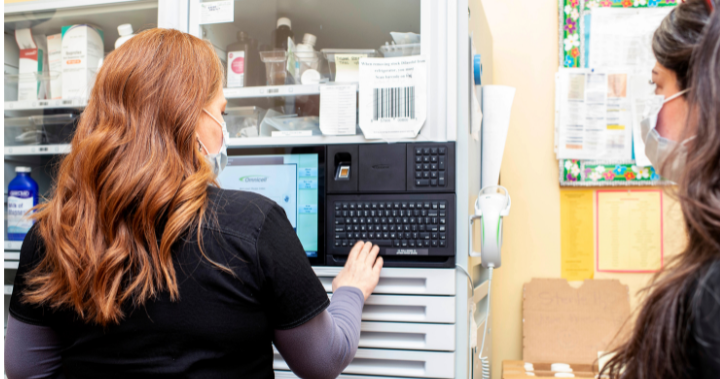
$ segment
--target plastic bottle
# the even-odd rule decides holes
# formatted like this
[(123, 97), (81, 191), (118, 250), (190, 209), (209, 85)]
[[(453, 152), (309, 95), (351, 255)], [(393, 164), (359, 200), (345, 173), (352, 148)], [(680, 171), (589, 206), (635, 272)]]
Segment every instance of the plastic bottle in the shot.
[(115, 45), (115, 49), (119, 48), (122, 44), (134, 36), (136, 35), (134, 34), (133, 33), (133, 29), (131, 24), (122, 24), (117, 27), (120, 37), (116, 40)]
[(277, 20), (277, 27), (274, 33), (275, 35), (275, 48), (280, 49), (287, 51), (288, 47), (288, 38), (292, 39), (294, 43), (294, 34), (291, 28), (291, 20), (286, 17), (282, 17)]
[(38, 204), (38, 184), (30, 177), (31, 167), (16, 167), (17, 176), (8, 184), (8, 213), (7, 217), (8, 233), (8, 240), (13, 241), (23, 241), (25, 236), (32, 226), (34, 222), (26, 217), (26, 213), (33, 207)]
[(320, 75), (318, 71), (319, 61), (319, 57), (314, 48), (317, 38), (316, 36), (308, 33), (305, 33), (303, 39), (303, 43), (296, 46), (296, 54), (298, 66), (298, 76), (301, 80), (302, 84), (315, 84), (319, 83)]
[(240, 31), (237, 34), (237, 42), (228, 46), (227, 49), (227, 63), (228, 67), (227, 72), (227, 88), (233, 88), (248, 86), (249, 74), (251, 70), (251, 66), (252, 42), (247, 33)]

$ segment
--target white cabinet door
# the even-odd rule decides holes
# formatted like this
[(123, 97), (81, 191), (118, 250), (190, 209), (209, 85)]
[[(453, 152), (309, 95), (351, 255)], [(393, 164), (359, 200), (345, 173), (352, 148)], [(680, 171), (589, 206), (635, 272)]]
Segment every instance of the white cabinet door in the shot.
[[(380, 294), (408, 294), (431, 295), (455, 295), (455, 279), (456, 271), (453, 269), (425, 269), (403, 268), (383, 268), (381, 272), (380, 280), (374, 292)], [(332, 291), (332, 281), (342, 268), (340, 267), (312, 267), (328, 293)]]
[(359, 346), (362, 348), (378, 348), (395, 349), (418, 350), (440, 350), (451, 351), (455, 350), (455, 325), (451, 324), (431, 324), (372, 322), (362, 322)]
[[(434, 352), (416, 351), (361, 349), (357, 351), (354, 359), (343, 372), (343, 374), (378, 375), (400, 377), (431, 378), (454, 378), (454, 352)], [(273, 366), (275, 370), (289, 370), (289, 368), (278, 352), (275, 350)], [(341, 378), (346, 377), (342, 374)]]

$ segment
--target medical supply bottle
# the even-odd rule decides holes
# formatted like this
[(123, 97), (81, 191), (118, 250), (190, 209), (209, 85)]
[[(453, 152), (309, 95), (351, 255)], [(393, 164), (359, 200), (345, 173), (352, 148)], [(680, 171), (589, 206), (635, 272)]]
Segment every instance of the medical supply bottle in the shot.
[(286, 17), (282, 17), (277, 20), (277, 27), (274, 33), (275, 35), (275, 49), (281, 49), (287, 52), (288, 46), (288, 38), (292, 39), (293, 43), (295, 41), (293, 32), (291, 29), (291, 20)]
[(26, 213), (38, 204), (38, 184), (30, 177), (31, 167), (16, 167), (17, 176), (9, 183), (7, 204), (8, 210), (7, 220), (8, 234), (8, 240), (13, 241), (23, 241), (25, 236), (32, 226), (34, 221), (28, 218)]
[(227, 46), (227, 83), (227, 87), (230, 88), (244, 87), (248, 86), (252, 49), (252, 42), (247, 33), (240, 31), (237, 34), (237, 42)]
[(122, 44), (134, 36), (136, 35), (134, 34), (133, 33), (133, 29), (131, 24), (122, 24), (117, 27), (120, 36), (121, 37), (117, 39), (115, 43), (115, 49), (119, 48)]

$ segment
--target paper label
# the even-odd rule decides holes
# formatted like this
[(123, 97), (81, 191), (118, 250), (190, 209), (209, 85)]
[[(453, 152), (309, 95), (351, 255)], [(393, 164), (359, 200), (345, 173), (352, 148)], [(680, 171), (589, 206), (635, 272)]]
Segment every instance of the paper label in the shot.
[(200, 21), (201, 25), (207, 24), (226, 23), (230, 23), (234, 22), (234, 1), (230, 0), (225, 0), (221, 1), (200, 3), (201, 8)]
[(367, 54), (335, 54), (335, 67), (336, 71), (335, 76), (335, 82), (358, 82), (359, 78), (359, 62), (361, 58), (367, 57)]
[(357, 86), (354, 84), (350, 85), (320, 85), (320, 129), (324, 135), (354, 135), (356, 132), (356, 124)]
[(48, 56), (50, 76), (51, 76), (50, 83), (50, 94), (49, 98), (54, 99), (62, 99), (62, 64), (61, 33), (48, 36), (47, 39)]
[(292, 38), (288, 37), (287, 46), (288, 46), (287, 51), (287, 58), (286, 69), (289, 74), (294, 78), (296, 78), (297, 64), (295, 57), (295, 44)]
[(243, 87), (245, 78), (245, 51), (232, 51), (228, 52), (227, 63), (228, 66), (227, 71), (227, 87)]
[(312, 136), (312, 130), (295, 130), (293, 131), (272, 131), (271, 136), (274, 137), (299, 137)]
[(427, 98), (426, 61), (425, 57), (415, 56), (413, 57), (383, 58), (362, 58), (359, 63), (359, 124), (366, 138), (371, 139), (390, 138), (388, 139), (414, 138), (423, 126), (426, 119)]
[(24, 234), (28, 232), (33, 225), (33, 221), (24, 215), (33, 207), (33, 196), (31, 192), (26, 190), (10, 190), (7, 203), (8, 205), (8, 213), (7, 217), (8, 229), (8, 233), (17, 234)]

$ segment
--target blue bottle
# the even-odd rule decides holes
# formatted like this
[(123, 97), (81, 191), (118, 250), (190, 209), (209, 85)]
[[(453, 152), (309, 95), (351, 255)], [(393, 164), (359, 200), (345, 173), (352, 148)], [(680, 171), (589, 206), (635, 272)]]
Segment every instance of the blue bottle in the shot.
[(34, 221), (28, 218), (26, 214), (33, 207), (38, 204), (38, 184), (30, 177), (31, 167), (16, 167), (17, 176), (9, 183), (8, 190), (8, 215), (7, 219), (8, 233), (8, 240), (13, 241), (23, 241), (25, 236), (32, 226)]

